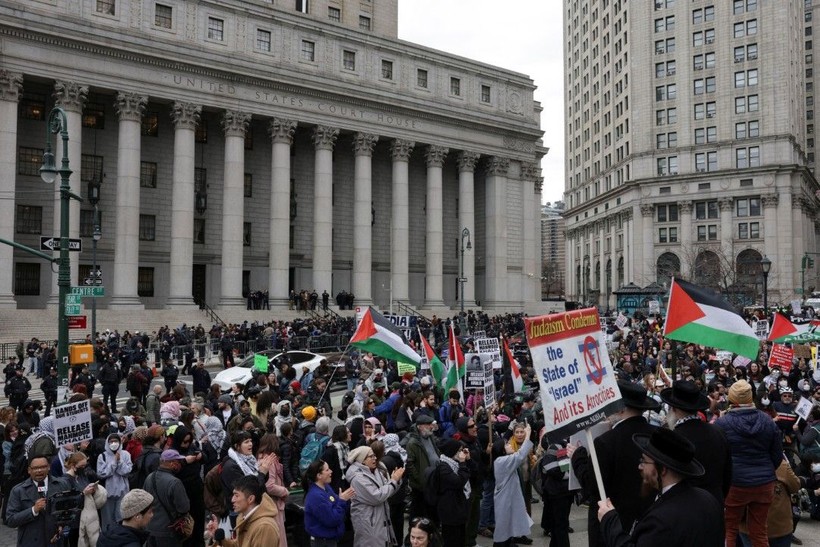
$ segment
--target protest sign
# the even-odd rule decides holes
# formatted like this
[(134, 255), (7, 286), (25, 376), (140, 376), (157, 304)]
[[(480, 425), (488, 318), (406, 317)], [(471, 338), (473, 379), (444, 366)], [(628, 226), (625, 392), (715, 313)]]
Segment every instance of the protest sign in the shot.
[(495, 389), (493, 367), (492, 361), (488, 360), (483, 363), (484, 367), (484, 407), (490, 409), (495, 402)]
[(769, 369), (773, 366), (779, 366), (783, 373), (789, 373), (791, 369), (794, 353), (793, 349), (781, 344), (773, 344), (768, 363)]
[(738, 355), (734, 360), (732, 364), (733, 364), (734, 367), (746, 367), (751, 363), (751, 359), (748, 358), (744, 356)]
[(89, 401), (85, 400), (54, 407), (54, 429), (58, 447), (62, 447), (68, 444), (76, 444), (93, 438)]
[(812, 357), (811, 347), (807, 344), (797, 344), (792, 346), (793, 348), (795, 358), (811, 359)]
[(416, 371), (416, 366), (411, 363), (404, 363), (398, 362), (398, 373), (400, 376), (408, 372), (415, 375)]
[(474, 341), (475, 346), (477, 353), (487, 355), (489, 355), (493, 368), (498, 369), (502, 368), (502, 362), (499, 341), (495, 338), (481, 338)]
[(420, 362), (420, 369), (423, 370), (429, 370), (430, 366), (429, 362), (427, 358), (422, 358)]
[(818, 361), (818, 350), (817, 346), (811, 346), (811, 354), (812, 366), (813, 370), (817, 371)]
[(660, 313), (660, 302), (657, 300), (650, 300), (648, 303), (649, 313), (653, 315), (656, 315)]
[(797, 300), (792, 300), (790, 303), (792, 308), (792, 312), (794, 315), (798, 315), (798, 316), (802, 314), (802, 301), (799, 299), (795, 299)]
[(551, 441), (559, 441), (604, 420), (610, 414), (620, 409), (622, 405), (616, 377), (601, 335), (599, 320), (596, 310), (590, 308), (574, 311), (525, 319), (525, 332), (539, 383), (547, 435)]
[(254, 354), (253, 368), (256, 370), (263, 373), (268, 373), (268, 363), (267, 356), (263, 354)]
[(768, 320), (762, 319), (764, 320), (758, 320), (753, 326), (756, 334), (759, 339), (763, 340), (767, 338), (769, 330), (769, 325)]
[(486, 332), (483, 330), (477, 330), (472, 333), (473, 338), (475, 339), (486, 338)]
[(724, 360), (732, 361), (733, 354), (734, 353), (730, 351), (720, 350), (721, 351), (716, 351), (716, 358), (719, 363), (723, 363)]
[(627, 325), (628, 319), (624, 314), (620, 313), (619, 313), (616, 319), (615, 324), (617, 328), (622, 329)]
[(811, 399), (805, 397), (801, 397), (796, 406), (795, 411), (796, 414), (805, 421), (808, 421), (809, 415), (813, 407), (813, 403)]
[(491, 362), (488, 355), (482, 355), (475, 353), (467, 353), (464, 355), (466, 364), (465, 385), (465, 389), (482, 389), (484, 386), (484, 368), (483, 361)]

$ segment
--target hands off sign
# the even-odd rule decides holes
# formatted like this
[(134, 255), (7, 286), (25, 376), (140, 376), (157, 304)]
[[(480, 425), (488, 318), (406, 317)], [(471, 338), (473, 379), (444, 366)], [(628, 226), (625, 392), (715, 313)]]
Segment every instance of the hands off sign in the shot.
[(618, 410), (622, 405), (616, 377), (601, 333), (599, 318), (594, 308), (525, 319), (525, 332), (539, 382), (547, 435), (551, 441), (557, 441), (604, 420), (606, 416)]
[(76, 444), (93, 438), (89, 401), (87, 400), (58, 406), (54, 408), (54, 429), (58, 447), (62, 447), (68, 444)]

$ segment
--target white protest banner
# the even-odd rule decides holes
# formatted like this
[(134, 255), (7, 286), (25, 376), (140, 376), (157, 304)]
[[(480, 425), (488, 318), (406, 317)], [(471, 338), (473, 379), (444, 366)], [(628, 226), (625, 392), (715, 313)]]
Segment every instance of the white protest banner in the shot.
[(751, 363), (751, 359), (748, 358), (744, 356), (738, 355), (734, 360), (732, 364), (733, 364), (734, 367), (746, 367)]
[(617, 328), (622, 329), (627, 325), (628, 319), (624, 314), (620, 313), (619, 313), (616, 319), (615, 324)]
[(768, 336), (769, 328), (769, 324), (768, 320), (762, 319), (764, 320), (758, 320), (756, 324), (754, 325), (755, 333), (759, 339), (764, 340)]
[(485, 354), (490, 356), (491, 361), (493, 364), (493, 368), (498, 369), (502, 368), (502, 362), (499, 341), (495, 338), (482, 338), (474, 340), (476, 351), (480, 354)]
[(475, 339), (486, 338), (486, 332), (483, 330), (477, 330), (472, 333), (473, 338)]
[(477, 354), (477, 353), (464, 353), (466, 373), (465, 374), (465, 389), (482, 389), (484, 386), (484, 368), (483, 361), (485, 360), (489, 362), (489, 356)]
[(805, 397), (801, 397), (796, 406), (795, 411), (796, 414), (806, 422), (813, 407), (813, 403), (811, 399)]
[(563, 439), (604, 420), (608, 415), (622, 408), (620, 392), (614, 370), (605, 347), (596, 310), (590, 308), (574, 311), (525, 319), (525, 332), (539, 383), (547, 435), (552, 442)]
[(62, 447), (68, 444), (76, 444), (93, 438), (89, 401), (85, 400), (54, 407), (54, 429), (58, 447)]
[(656, 315), (660, 313), (660, 302), (657, 300), (650, 300), (648, 303), (649, 313), (653, 315)]
[(790, 303), (792, 308), (792, 312), (794, 315), (798, 315), (798, 316), (802, 314), (802, 301), (799, 299), (795, 299), (797, 300), (792, 300)]
[(733, 357), (733, 352), (729, 351), (721, 350), (720, 351), (716, 351), (716, 355), (717, 361), (722, 364), (724, 360), (727, 360), (731, 362)]
[(495, 389), (493, 363), (489, 359), (483, 362), (484, 368), (484, 406), (489, 409), (495, 402)]

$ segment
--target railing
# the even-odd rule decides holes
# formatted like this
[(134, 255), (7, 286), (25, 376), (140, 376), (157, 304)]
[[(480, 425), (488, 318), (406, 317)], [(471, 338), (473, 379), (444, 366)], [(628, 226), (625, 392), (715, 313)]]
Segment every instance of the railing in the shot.
[(208, 317), (211, 322), (223, 326), (226, 324), (207, 303), (204, 299), (195, 299), (195, 302), (199, 307)]
[(342, 319), (343, 317), (332, 309), (329, 305), (327, 309), (328, 310), (324, 310), (324, 318), (326, 318), (330, 317), (334, 319)]
[(395, 315), (414, 315), (423, 319), (428, 322), (430, 322), (430, 319), (423, 315), (415, 309), (406, 303), (401, 301), (396, 301), (395, 304), (399, 313)]

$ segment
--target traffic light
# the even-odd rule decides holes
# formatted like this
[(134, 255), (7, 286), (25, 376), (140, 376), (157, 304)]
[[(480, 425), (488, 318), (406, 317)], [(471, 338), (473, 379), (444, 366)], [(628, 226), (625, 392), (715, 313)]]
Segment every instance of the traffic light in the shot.
[(802, 268), (803, 270), (810, 269), (814, 267), (814, 259), (810, 257), (807, 254), (802, 257)]

